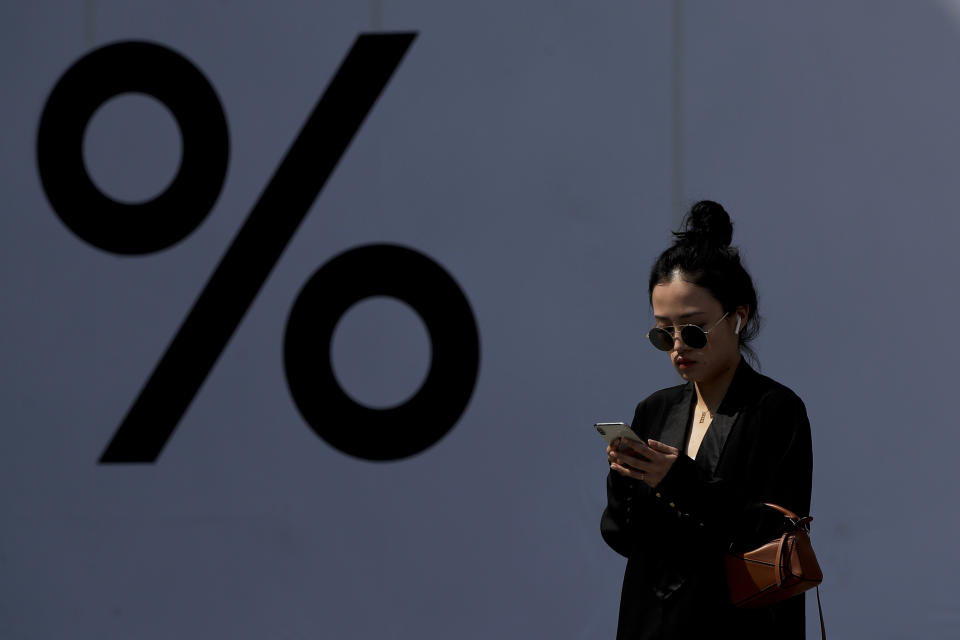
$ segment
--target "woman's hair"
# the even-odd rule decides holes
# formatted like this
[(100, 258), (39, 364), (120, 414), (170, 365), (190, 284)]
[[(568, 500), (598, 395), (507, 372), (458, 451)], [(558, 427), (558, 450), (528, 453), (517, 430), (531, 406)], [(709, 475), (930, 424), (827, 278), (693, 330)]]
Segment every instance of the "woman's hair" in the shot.
[(684, 219), (681, 231), (673, 232), (675, 242), (660, 255), (651, 269), (648, 292), (651, 299), (655, 285), (671, 281), (678, 272), (685, 281), (707, 289), (720, 303), (725, 312), (732, 312), (739, 306), (748, 306), (749, 312), (747, 321), (739, 333), (740, 347), (756, 362), (756, 356), (749, 344), (759, 332), (760, 322), (757, 306), (757, 294), (751, 277), (742, 264), (738, 248), (730, 246), (733, 230), (733, 225), (728, 214), (720, 204), (706, 199), (693, 205)]

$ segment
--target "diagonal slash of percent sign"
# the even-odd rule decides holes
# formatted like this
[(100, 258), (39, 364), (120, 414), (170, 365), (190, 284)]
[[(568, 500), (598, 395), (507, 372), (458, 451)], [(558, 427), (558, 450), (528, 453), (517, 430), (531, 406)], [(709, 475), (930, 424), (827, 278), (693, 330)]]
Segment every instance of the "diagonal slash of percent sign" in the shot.
[[(285, 341), (285, 366), (289, 387), (299, 410), (317, 434), (345, 453), (372, 460), (396, 459), (415, 454), (436, 442), (456, 423), (472, 395), (479, 364), (479, 340), (474, 317), (463, 292), (441, 266), (412, 249), (391, 245), (369, 245), (346, 251), (318, 269), (300, 293), (289, 316)], [(126, 42), (106, 46), (85, 56), (65, 73), (49, 96), (38, 128), (37, 161), (43, 187), (57, 215), (74, 233), (100, 249), (121, 254), (144, 254), (170, 246), (189, 234), (210, 211), (225, 177), (228, 145), (225, 119), (213, 89), (196, 67), (171, 50), (152, 43)], [(416, 33), (360, 34), (100, 458), (102, 463), (155, 461), (415, 37)], [(351, 400), (335, 382), (330, 361), (330, 341), (337, 321), (353, 303), (374, 295), (390, 295), (409, 303), (421, 316), (430, 332), (433, 358), (429, 374), (418, 392), (403, 405), (385, 410), (370, 409)], [(133, 205), (116, 202), (100, 192), (90, 180), (82, 159), (82, 135), (93, 113), (111, 96), (136, 91), (147, 93), (167, 105), (180, 125), (183, 144), (182, 166), (168, 189), (149, 202)], [(369, 427), (381, 427), (381, 437), (371, 444)], [(350, 429), (358, 423), (367, 428), (360, 432)]]

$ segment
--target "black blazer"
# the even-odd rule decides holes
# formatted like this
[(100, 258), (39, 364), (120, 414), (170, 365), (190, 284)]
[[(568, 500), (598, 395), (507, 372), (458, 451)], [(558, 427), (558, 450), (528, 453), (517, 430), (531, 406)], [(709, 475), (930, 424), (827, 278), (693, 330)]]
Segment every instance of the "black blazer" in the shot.
[(804, 638), (804, 597), (795, 597), (767, 609), (741, 610), (730, 605), (722, 560), (731, 540), (743, 536), (744, 506), (760, 502), (773, 502), (804, 516), (809, 512), (812, 470), (811, 431), (803, 402), (788, 388), (757, 373), (742, 360), (694, 460), (683, 454), (696, 401), (693, 382), (659, 391), (638, 404), (631, 428), (643, 439), (656, 439), (680, 449), (681, 455), (656, 489), (610, 471), (607, 482), (608, 503), (601, 520), (602, 537), (615, 551), (627, 557), (619, 614), (618, 640), (720, 637), (744, 638)]

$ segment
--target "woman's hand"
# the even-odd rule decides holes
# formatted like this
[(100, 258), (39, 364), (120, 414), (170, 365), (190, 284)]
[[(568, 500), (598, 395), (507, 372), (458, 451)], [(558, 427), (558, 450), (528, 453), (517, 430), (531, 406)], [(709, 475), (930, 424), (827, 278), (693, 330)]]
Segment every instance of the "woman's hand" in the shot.
[(617, 438), (607, 448), (608, 459), (612, 470), (623, 476), (642, 481), (652, 487), (656, 487), (666, 475), (679, 455), (679, 449), (651, 439), (646, 443), (626, 438)]

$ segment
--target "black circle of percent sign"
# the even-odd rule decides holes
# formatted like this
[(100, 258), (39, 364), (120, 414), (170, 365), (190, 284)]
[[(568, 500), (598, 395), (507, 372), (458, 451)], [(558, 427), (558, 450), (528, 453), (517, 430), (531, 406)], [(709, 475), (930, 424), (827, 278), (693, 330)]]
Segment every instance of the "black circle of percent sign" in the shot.
[[(220, 101), (209, 82), (195, 65), (173, 50), (154, 43), (129, 41), (104, 46), (84, 56), (63, 74), (49, 96), (40, 119), (37, 142), (37, 162), (43, 188), (56, 214), (77, 236), (96, 247), (116, 254), (144, 254), (164, 249), (183, 239), (202, 222), (219, 196), (226, 174), (229, 151), (227, 124)], [(169, 109), (181, 130), (182, 156), (179, 171), (166, 191), (143, 203), (119, 203), (101, 192), (91, 180), (83, 159), (83, 135), (93, 114), (108, 100), (122, 93), (142, 93), (154, 97)]]
[[(288, 318), (284, 343), (285, 367), (289, 388), (300, 413), (318, 436), (343, 453), (369, 460), (395, 460), (415, 455), (439, 441), (459, 419), (473, 394), (479, 367), (479, 336), (474, 316), (465, 295), (450, 275), (432, 259), (411, 249), (394, 245), (365, 245), (340, 254), (319, 268), (302, 288)], [(345, 312), (355, 303), (372, 296), (389, 296), (407, 303), (419, 314), (429, 333), (432, 349), (431, 369), (419, 390), (403, 404), (386, 409), (374, 409), (358, 404), (344, 392), (334, 376), (331, 358), (331, 345), (335, 327)]]

